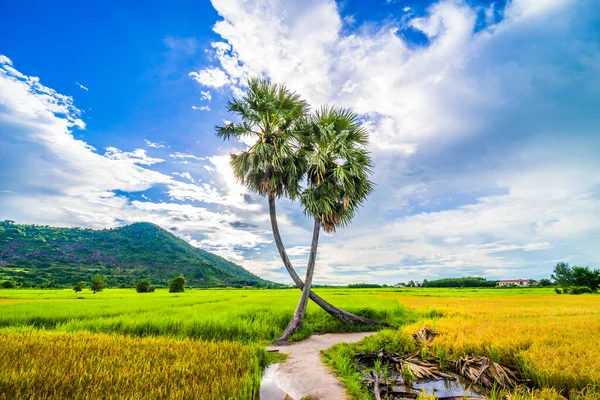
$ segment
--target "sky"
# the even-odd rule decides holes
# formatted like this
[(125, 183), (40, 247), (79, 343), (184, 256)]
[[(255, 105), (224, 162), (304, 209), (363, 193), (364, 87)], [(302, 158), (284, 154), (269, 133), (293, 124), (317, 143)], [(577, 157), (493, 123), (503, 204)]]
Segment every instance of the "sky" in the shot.
[[(236, 182), (229, 165), (229, 154), (247, 148), (243, 142), (224, 142), (214, 136), (214, 126), (236, 118), (226, 112), (226, 100), (243, 94), (248, 77), (260, 76), (299, 92), (314, 109), (326, 104), (353, 109), (371, 135), (375, 190), (350, 226), (322, 235), (314, 279), (317, 284), (377, 283), (384, 284), (445, 277), (480, 276), (490, 279), (547, 278), (558, 261), (598, 268), (600, 233), (600, 0), (427, 1), (407, 0), (319, 0), (289, 1), (281, 0), (148, 1), (142, 9), (137, 2), (50, 2), (28, 0), (4, 4), (0, 19), (0, 218), (19, 223), (103, 229), (143, 221), (155, 223), (192, 244), (226, 258), (267, 279), (290, 284), (272, 239), (266, 201)], [(304, 273), (313, 226), (298, 204), (281, 198), (278, 208), (282, 236), (295, 268)]]

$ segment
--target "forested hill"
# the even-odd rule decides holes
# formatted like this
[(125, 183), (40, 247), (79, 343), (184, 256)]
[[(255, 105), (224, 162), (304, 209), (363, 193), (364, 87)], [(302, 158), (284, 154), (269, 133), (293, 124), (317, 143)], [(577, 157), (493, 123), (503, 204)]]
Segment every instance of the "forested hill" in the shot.
[(185, 241), (151, 223), (138, 223), (114, 229), (98, 230), (75, 228), (62, 228), (16, 224), (11, 221), (0, 222), (0, 281), (11, 281), (21, 286), (69, 286), (82, 280), (89, 282), (94, 274), (103, 274), (109, 286), (128, 287), (139, 280), (148, 279), (153, 285), (166, 286), (171, 279), (183, 273), (191, 287), (234, 286), (266, 286), (270, 284), (235, 264), (215, 255), (192, 246)]

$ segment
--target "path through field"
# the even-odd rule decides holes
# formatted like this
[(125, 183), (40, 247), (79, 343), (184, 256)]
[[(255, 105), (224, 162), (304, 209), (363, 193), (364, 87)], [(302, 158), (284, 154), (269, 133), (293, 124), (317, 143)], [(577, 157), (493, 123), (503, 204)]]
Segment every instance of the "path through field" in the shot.
[(279, 400), (290, 399), (299, 400), (305, 396), (310, 395), (321, 400), (343, 400), (347, 399), (344, 388), (337, 378), (321, 360), (320, 352), (342, 342), (349, 343), (357, 342), (375, 332), (360, 332), (358, 333), (350, 333), (314, 335), (304, 341), (287, 346), (272, 346), (267, 349), (276, 350), (289, 356), (286, 361), (272, 366), (266, 371), (261, 388), (261, 400)]

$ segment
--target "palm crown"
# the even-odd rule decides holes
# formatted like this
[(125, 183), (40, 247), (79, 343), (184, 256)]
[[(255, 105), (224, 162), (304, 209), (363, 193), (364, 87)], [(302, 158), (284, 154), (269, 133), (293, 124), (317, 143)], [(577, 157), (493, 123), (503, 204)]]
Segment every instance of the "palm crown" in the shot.
[(223, 126), (216, 126), (216, 135), (224, 139), (237, 138), (247, 136), (256, 137), (256, 141), (249, 149), (238, 154), (231, 154), (231, 162), (236, 178), (243, 184), (262, 195), (279, 197), (284, 195), (294, 199), (298, 194), (300, 181), (305, 172), (305, 160), (299, 153), (298, 142), (292, 134), (293, 125), (308, 112), (308, 105), (298, 94), (289, 90), (283, 85), (274, 84), (261, 79), (250, 79), (248, 83), (249, 91), (240, 99), (233, 99), (228, 102), (228, 111), (239, 115), (241, 121), (237, 123), (229, 123)]
[(361, 205), (373, 189), (373, 184), (369, 179), (371, 172), (371, 160), (366, 147), (368, 140), (368, 132), (359, 125), (357, 115), (346, 109), (325, 107), (305, 119), (297, 127), (296, 134), (302, 144), (302, 154), (306, 159), (307, 187), (301, 194), (301, 202), (305, 209), (305, 213), (320, 219), (324, 230), (329, 232), (335, 231), (337, 227), (346, 226), (352, 219)]

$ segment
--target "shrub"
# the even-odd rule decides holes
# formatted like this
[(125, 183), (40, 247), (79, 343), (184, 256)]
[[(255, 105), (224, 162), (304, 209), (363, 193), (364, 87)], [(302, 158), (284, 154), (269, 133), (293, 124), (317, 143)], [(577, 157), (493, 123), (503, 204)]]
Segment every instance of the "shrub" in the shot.
[(16, 284), (14, 282), (10, 281), (5, 281), (3, 282), (2, 283), (2, 288), (7, 288), (5, 289), (14, 288), (16, 287)]
[(82, 281), (81, 281), (73, 286), (73, 290), (76, 292), (81, 292), (86, 286), (86, 282)]
[(574, 286), (576, 287), (571, 287), (569, 291), (571, 295), (576, 295), (588, 293), (593, 293), (593, 291), (590, 287), (584, 286)]
[(145, 293), (150, 292), (151, 285), (150, 284), (147, 280), (141, 280), (136, 286), (136, 291), (139, 293)]
[(557, 294), (562, 294), (563, 292), (560, 288), (556, 288), (554, 289)]
[(186, 281), (183, 275), (181, 275), (171, 280), (169, 284), (169, 292), (171, 293), (175, 293), (184, 292), (185, 285)]

